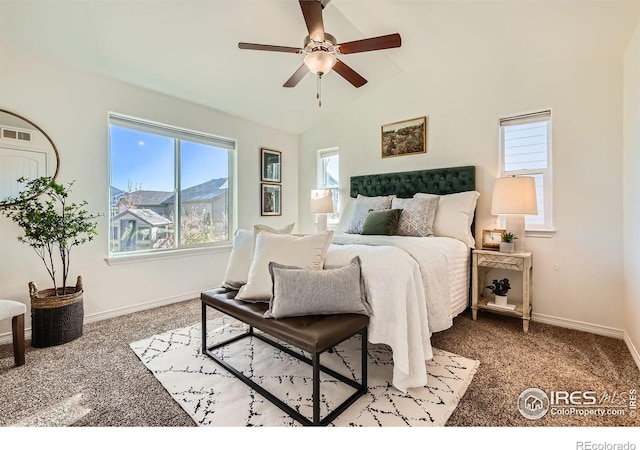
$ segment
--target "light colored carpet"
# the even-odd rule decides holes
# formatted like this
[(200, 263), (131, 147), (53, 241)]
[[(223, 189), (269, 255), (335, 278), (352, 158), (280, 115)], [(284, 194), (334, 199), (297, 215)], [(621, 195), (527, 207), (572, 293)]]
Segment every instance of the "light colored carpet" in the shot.
[[(200, 426), (296, 426), (300, 424), (243, 383), (207, 356), (201, 354), (200, 323), (157, 335), (130, 344), (133, 351), (191, 418)], [(436, 348), (433, 360), (426, 362), (429, 375), (427, 387), (411, 389), (405, 394), (394, 388), (390, 383), (393, 368), (391, 351), (386, 346), (369, 344), (369, 391), (332, 422), (333, 426), (444, 426), (468, 387), (480, 363)], [(219, 355), (278, 397), (307, 417), (311, 417), (312, 370), (309, 365), (257, 339), (246, 338), (217, 351)], [(321, 357), (322, 364), (352, 378), (360, 378), (360, 337), (353, 337), (336, 347), (334, 353), (324, 353)], [(321, 379), (321, 417), (353, 393), (353, 389), (322, 373)], [(225, 317), (216, 317), (208, 323), (209, 345), (245, 331), (245, 326)]]
[(57, 427), (70, 426), (89, 414), (91, 410), (85, 407), (83, 403), (83, 394), (77, 394), (71, 397), (42, 410), (37, 411), (32, 415), (13, 424), (12, 427)]

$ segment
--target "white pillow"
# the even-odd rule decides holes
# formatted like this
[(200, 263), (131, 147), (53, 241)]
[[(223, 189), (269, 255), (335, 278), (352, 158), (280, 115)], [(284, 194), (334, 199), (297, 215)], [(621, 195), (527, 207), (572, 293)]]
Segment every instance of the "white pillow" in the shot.
[(463, 242), (472, 248), (475, 248), (475, 240), (471, 232), (471, 226), (474, 216), (477, 200), (480, 195), (478, 191), (468, 191), (459, 193), (443, 195), (438, 196), (433, 194), (418, 193), (414, 195), (414, 198), (427, 198), (440, 197), (435, 217), (433, 231), (435, 236), (455, 238)]
[(340, 220), (335, 229), (337, 233), (345, 233), (347, 230), (351, 221), (353, 214), (355, 208), (356, 200), (349, 198), (346, 205), (344, 209), (340, 215)]
[(376, 211), (390, 209), (392, 201), (395, 195), (371, 197), (363, 196), (359, 194), (356, 200), (352, 217), (346, 233), (356, 234), (360, 234), (364, 223), (368, 214), (371, 210)]
[(288, 234), (293, 230), (294, 222), (279, 230), (274, 229), (265, 225), (254, 225), (254, 232), (243, 229), (237, 229), (234, 235), (234, 241), (223, 284), (224, 288), (236, 290), (246, 283), (248, 278), (254, 247), (255, 236), (261, 231), (265, 231), (273, 233)]
[(319, 234), (301, 235), (277, 234), (261, 232), (257, 236), (247, 283), (241, 287), (236, 297), (238, 299), (248, 301), (269, 302), (272, 296), (272, 282), (269, 270), (269, 263), (273, 262), (284, 265), (295, 266), (306, 269), (323, 269), (324, 262), (334, 231), (327, 231)]

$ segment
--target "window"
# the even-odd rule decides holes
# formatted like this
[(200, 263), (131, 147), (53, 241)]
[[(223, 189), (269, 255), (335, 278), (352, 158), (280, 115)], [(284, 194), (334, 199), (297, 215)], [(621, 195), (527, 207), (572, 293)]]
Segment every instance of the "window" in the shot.
[(547, 110), (500, 119), (500, 177), (511, 176), (529, 176), (535, 178), (538, 209), (538, 215), (525, 215), (525, 222), (526, 230), (553, 231), (552, 210), (552, 178), (551, 155), (551, 111)]
[(333, 191), (334, 213), (329, 215), (326, 221), (330, 224), (337, 224), (339, 220), (339, 153), (337, 148), (332, 148), (318, 151), (318, 189), (328, 189)]
[(231, 243), (232, 194), (232, 171), (235, 148), (233, 140), (122, 116), (109, 114), (110, 177), (110, 255), (155, 252), (184, 248), (213, 246)]

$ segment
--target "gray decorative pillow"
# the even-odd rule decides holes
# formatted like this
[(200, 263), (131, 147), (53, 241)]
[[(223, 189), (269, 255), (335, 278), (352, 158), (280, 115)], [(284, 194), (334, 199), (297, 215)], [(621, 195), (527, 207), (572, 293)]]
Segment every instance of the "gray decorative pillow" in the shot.
[(435, 196), (430, 198), (405, 198), (407, 199), (394, 198), (392, 202), (392, 208), (402, 209), (396, 230), (396, 235), (420, 237), (433, 236), (433, 226), (440, 197)]
[(374, 197), (369, 197), (358, 195), (349, 227), (346, 232), (352, 234), (361, 234), (363, 225), (370, 210), (376, 211), (390, 209), (392, 201), (395, 195)]
[(357, 256), (347, 265), (334, 268), (316, 270), (282, 265), (272, 262), (268, 265), (272, 279), (273, 291), (269, 309), (265, 312), (264, 317), (277, 319), (286, 317), (312, 315), (322, 315), (352, 313), (370, 315), (372, 310), (366, 300), (364, 282), (361, 272), (361, 259)]

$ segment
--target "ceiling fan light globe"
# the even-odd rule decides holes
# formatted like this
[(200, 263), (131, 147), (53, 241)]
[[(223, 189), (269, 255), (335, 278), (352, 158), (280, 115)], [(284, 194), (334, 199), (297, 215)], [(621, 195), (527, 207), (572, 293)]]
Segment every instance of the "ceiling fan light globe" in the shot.
[(324, 51), (320, 50), (309, 53), (305, 56), (304, 61), (305, 64), (313, 74), (318, 75), (323, 75), (331, 71), (337, 60), (336, 56), (334, 54)]

